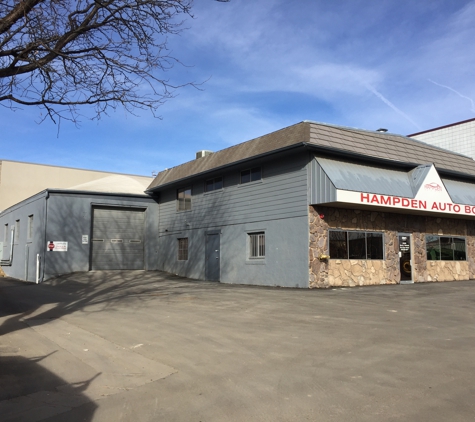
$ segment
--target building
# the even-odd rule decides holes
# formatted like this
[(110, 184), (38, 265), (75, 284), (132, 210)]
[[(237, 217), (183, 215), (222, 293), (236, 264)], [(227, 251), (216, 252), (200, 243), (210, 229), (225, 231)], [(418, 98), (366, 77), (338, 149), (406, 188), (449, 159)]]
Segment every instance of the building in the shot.
[(30, 281), (45, 280), (58, 274), (99, 269), (157, 269), (192, 278), (230, 283), (304, 288), (463, 280), (475, 278), (475, 161), (468, 157), (400, 135), (341, 127), (308, 121), (303, 122), (214, 153), (199, 151), (196, 159), (159, 173), (144, 193), (121, 180), (109, 180), (107, 187), (90, 184), (70, 190), (47, 189), (0, 213), (0, 227), (4, 228), (2, 266), (7, 275)]
[(462, 121), (409, 135), (408, 136), (438, 147), (450, 150), (458, 153), (463, 154), (475, 159), (475, 118), (463, 121)]
[(80, 271), (114, 269), (156, 270), (158, 218), (158, 206), (153, 198), (143, 193), (145, 187), (131, 176), (115, 175), (81, 185), (73, 189), (46, 189), (24, 200), (0, 213), (0, 238), (1, 266), (6, 275), (19, 279), (34, 282), (41, 282), (57, 275)]
[(159, 269), (197, 279), (218, 280), (222, 282), (293, 287), (317, 287), (389, 284), (434, 281), (464, 280), (475, 277), (475, 161), (467, 157), (399, 135), (340, 127), (306, 121), (212, 154), (200, 154), (200, 158), (159, 173), (146, 192), (159, 198)]
[[(8, 160), (0, 160), (0, 211), (4, 210), (48, 188), (65, 189), (119, 174), (106, 172), (64, 167), (21, 162)], [(124, 175), (146, 187), (152, 181), (152, 177), (129, 175)]]

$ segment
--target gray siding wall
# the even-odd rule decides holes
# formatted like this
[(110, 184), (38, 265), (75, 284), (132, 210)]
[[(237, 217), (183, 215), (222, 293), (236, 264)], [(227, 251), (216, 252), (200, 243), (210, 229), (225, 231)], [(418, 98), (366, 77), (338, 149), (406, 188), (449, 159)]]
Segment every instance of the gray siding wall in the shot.
[[(145, 230), (144, 249), (145, 269), (150, 270), (158, 270), (158, 207), (155, 201), (149, 198), (143, 198), (51, 192), (48, 199), (45, 195), (38, 195), (11, 208), (0, 216), (0, 222), (2, 229), (2, 237), (4, 224), (13, 224), (17, 218), (22, 222), (20, 244), (15, 246), (14, 259), (11, 267), (1, 266), (7, 275), (22, 280), (35, 281), (36, 254), (40, 254), (42, 269), (41, 273), (43, 281), (57, 275), (80, 271), (88, 271), (90, 267), (90, 258), (92, 219), (92, 206), (136, 207), (145, 209)], [(47, 242), (51, 241), (68, 241), (68, 252), (47, 252)], [(26, 240), (27, 222), (27, 217), (34, 213), (34, 237), (30, 240)], [(25, 277), (25, 250), (29, 244), (29, 255), (28, 278)], [(88, 235), (88, 244), (82, 244), (82, 235)]]
[[(262, 163), (253, 163), (222, 174), (214, 174), (224, 178), (224, 189), (211, 192), (204, 192), (204, 183), (207, 178), (197, 179), (188, 185), (184, 184), (176, 187), (192, 186), (192, 210), (176, 212), (176, 188), (162, 191), (160, 198), (160, 269), (180, 275), (198, 279), (205, 279), (205, 246), (206, 232), (217, 229), (221, 230), (221, 282), (230, 283), (272, 285), (295, 287), (308, 287), (308, 231), (307, 154), (300, 154)], [(254, 231), (266, 231), (266, 256), (264, 260), (249, 260), (248, 255), (248, 233)], [(255, 166), (262, 167), (262, 180), (240, 185), (240, 171)], [(187, 237), (189, 244), (189, 259), (185, 261), (177, 261), (177, 238)]]
[[(8, 224), (8, 231), (7, 242), (4, 243), (2, 258), (7, 259), (10, 257), (11, 244), (10, 239), (10, 234), (12, 227), (15, 227), (15, 223), (18, 219), (20, 228), (18, 239), (14, 241), (11, 266), (1, 265), (7, 276), (23, 280), (34, 282), (36, 279), (36, 258), (43, 244), (44, 232), (44, 223), (45, 199), (46, 193), (42, 192), (6, 210), (0, 214), (0, 241), (4, 240), (5, 225)], [(33, 216), (33, 222), (31, 236), (28, 230), (29, 216)]]
[(317, 158), (311, 159), (309, 175), (310, 197), (310, 204), (316, 204), (327, 203), (336, 201), (336, 189), (334, 185), (328, 176), (322, 168), (316, 159)]

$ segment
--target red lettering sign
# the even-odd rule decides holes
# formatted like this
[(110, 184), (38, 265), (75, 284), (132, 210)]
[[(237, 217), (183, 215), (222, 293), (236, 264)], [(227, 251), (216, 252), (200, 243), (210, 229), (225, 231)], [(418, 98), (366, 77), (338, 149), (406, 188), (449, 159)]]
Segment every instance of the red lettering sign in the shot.
[[(394, 207), (401, 207), (426, 210), (429, 208), (426, 200), (422, 200), (386, 195), (381, 195), (365, 193), (360, 193), (360, 202), (369, 204), (393, 206)], [(454, 213), (459, 213), (463, 212), (466, 214), (470, 214), (475, 215), (475, 206), (467, 205), (460, 205), (449, 202), (433, 202), (428, 204), (430, 205), (430, 210)]]

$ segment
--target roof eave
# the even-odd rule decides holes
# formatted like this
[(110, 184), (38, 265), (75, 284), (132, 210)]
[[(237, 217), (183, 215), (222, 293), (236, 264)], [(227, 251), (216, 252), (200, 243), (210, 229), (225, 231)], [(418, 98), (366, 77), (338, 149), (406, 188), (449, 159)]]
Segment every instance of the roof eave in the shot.
[(150, 194), (159, 191), (163, 189), (180, 183), (189, 179), (203, 176), (210, 173), (226, 169), (230, 167), (236, 166), (249, 161), (263, 158), (290, 150), (305, 147), (306, 142), (300, 142), (288, 146), (270, 151), (230, 163), (210, 169), (188, 176), (165, 183), (151, 188), (150, 187), (145, 190), (145, 192)]

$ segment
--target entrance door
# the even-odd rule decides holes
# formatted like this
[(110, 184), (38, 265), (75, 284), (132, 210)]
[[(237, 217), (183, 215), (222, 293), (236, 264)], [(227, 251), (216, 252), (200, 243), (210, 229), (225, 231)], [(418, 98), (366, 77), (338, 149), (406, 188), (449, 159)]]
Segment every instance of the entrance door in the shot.
[(206, 234), (205, 259), (205, 276), (206, 280), (215, 281), (220, 281), (220, 232)]
[(399, 243), (400, 273), (401, 277), (400, 284), (408, 284), (413, 283), (412, 278), (411, 253), (411, 235), (404, 233), (399, 233), (398, 237)]

